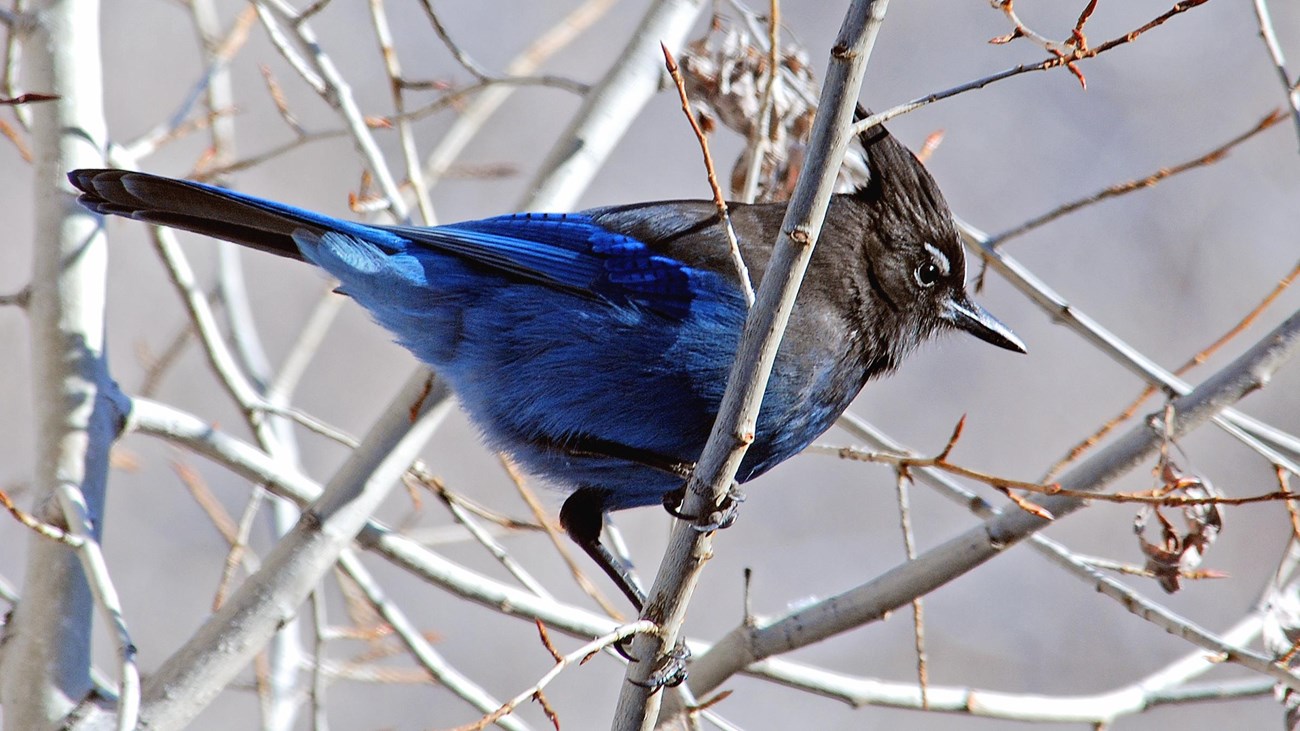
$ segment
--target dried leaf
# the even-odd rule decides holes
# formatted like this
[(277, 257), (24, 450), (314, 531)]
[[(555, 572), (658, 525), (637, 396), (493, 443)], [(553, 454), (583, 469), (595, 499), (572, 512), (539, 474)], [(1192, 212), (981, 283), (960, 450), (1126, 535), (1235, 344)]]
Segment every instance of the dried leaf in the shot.
[[(746, 27), (715, 17), (707, 34), (689, 44), (680, 57), (680, 67), (691, 101), (719, 123), (751, 141), (759, 131), (764, 99), (772, 72), (771, 56), (766, 49), (768, 38), (756, 39)], [(761, 146), (763, 157), (758, 166), (757, 202), (786, 200), (801, 167), (819, 89), (805, 50), (787, 40), (779, 50), (778, 65), (779, 82), (773, 88), (766, 144)], [(862, 184), (867, 177), (865, 161), (859, 151), (851, 150), (837, 182), (836, 192), (848, 192)], [(740, 196), (750, 169), (754, 145), (747, 145), (733, 167), (730, 178), (733, 195)]]
[[(1205, 554), (1223, 527), (1223, 517), (1219, 505), (1211, 503), (1199, 503), (1181, 506), (1183, 525), (1182, 530), (1166, 517), (1159, 506), (1148, 506), (1138, 513), (1134, 520), (1134, 530), (1138, 538), (1140, 547), (1147, 560), (1146, 569), (1152, 573), (1166, 592), (1173, 593), (1179, 590), (1181, 578), (1196, 571), (1204, 559)], [(1166, 495), (1179, 494), (1185, 498), (1200, 499), (1219, 497), (1220, 493), (1205, 478), (1189, 473), (1183, 473), (1172, 461), (1165, 461), (1161, 470), (1164, 483), (1158, 493)], [(1152, 517), (1159, 523), (1160, 538), (1153, 542), (1146, 537), (1147, 524)]]

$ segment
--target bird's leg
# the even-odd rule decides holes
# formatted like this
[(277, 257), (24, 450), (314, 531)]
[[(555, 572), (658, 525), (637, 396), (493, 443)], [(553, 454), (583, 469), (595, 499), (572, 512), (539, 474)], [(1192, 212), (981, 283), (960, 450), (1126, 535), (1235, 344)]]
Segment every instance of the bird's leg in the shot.
[(643, 609), (646, 602), (646, 596), (635, 580), (631, 565), (611, 552), (600, 540), (604, 519), (605, 494), (602, 490), (584, 487), (577, 490), (567, 498), (560, 511), (560, 522), (572, 540), (590, 556), (596, 563), (615, 583), (639, 612)]
[[(573, 541), (583, 549), (620, 588), (639, 613), (645, 608), (646, 596), (634, 579), (631, 566), (627, 562), (616, 556), (599, 540), (604, 523), (606, 494), (602, 490), (593, 488), (580, 488), (567, 498), (560, 511), (561, 524)], [(690, 656), (689, 649), (680, 641), (666, 656), (661, 666), (655, 670), (647, 680), (636, 684), (652, 690), (680, 685), (687, 677), (686, 662)], [(621, 643), (615, 643), (612, 647), (629, 662), (639, 662), (628, 651), (625, 643), (630, 642), (629, 638)]]
[(672, 516), (685, 521), (693, 523), (693, 527), (700, 532), (710, 532), (730, 527), (738, 517), (739, 504), (745, 501), (746, 496), (739, 488), (738, 483), (733, 481), (719, 504), (715, 510), (703, 516), (687, 515), (680, 510), (685, 498), (685, 486), (667, 493), (663, 497), (664, 508)]

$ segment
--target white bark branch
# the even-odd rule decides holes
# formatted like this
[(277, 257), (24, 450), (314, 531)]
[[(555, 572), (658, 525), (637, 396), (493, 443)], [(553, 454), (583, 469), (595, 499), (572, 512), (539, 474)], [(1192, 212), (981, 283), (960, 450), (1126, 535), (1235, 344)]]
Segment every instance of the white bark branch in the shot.
[[(1166, 370), (1070, 303), (1017, 260), (1004, 252), (987, 244), (988, 234), (957, 218), (958, 228), (969, 249), (981, 258), (1057, 322), (1069, 327), (1109, 357), (1148, 383), (1179, 395), (1185, 395), (1192, 390), (1189, 384)], [(1292, 460), (1300, 460), (1300, 438), (1274, 428), (1229, 407), (1214, 416), (1216, 424), (1274, 462), (1283, 464), (1293, 472), (1297, 472)]]
[[(91, 527), (86, 539), (97, 541), (101, 532), (109, 449), (120, 421), (112, 384), (105, 371), (103, 310), (107, 256), (99, 218), (76, 205), (64, 173), (71, 168), (102, 165), (106, 136), (100, 71), (99, 6), (95, 0), (47, 0), (28, 7), (23, 57), (31, 74), (26, 85), (59, 98), (32, 106), (36, 235), (30, 303), (37, 450), (33, 479), (36, 518), (64, 527), (68, 525), (56, 495), (64, 485), (81, 492)], [(58, 723), (91, 691), (90, 660), (93, 599), (74, 549), (33, 534), (30, 539), (22, 598), (5, 629), (3, 666), (0, 670), (0, 699), (8, 727), (38, 729)]]
[[(365, 440), (291, 531), (264, 560), (261, 570), (249, 578), (212, 618), (153, 674), (144, 688), (141, 722), (156, 730), (183, 728), (239, 673), (285, 621), (293, 618), (325, 572), (330, 569), (412, 461), (428, 435), (450, 408), (445, 387), (437, 383), (430, 394), (424, 377), (409, 380)], [(412, 420), (411, 409), (418, 406), (418, 419)]]
[[(1051, 523), (1019, 510), (1003, 513), (863, 585), (753, 628), (741, 628), (724, 638), (710, 653), (734, 666), (722, 668), (706, 654), (692, 667), (692, 690), (704, 694), (744, 664), (799, 648), (879, 619), (895, 609), (965, 573)], [(1166, 436), (1158, 419), (1144, 422), (1066, 474), (1059, 483), (1063, 489), (1098, 491), (1158, 452), (1165, 438), (1175, 439), (1202, 424), (1229, 404), (1262, 387), (1276, 370), (1300, 348), (1300, 312), (1295, 313), (1242, 356), (1173, 404), (1172, 431)], [(1300, 676), (1262, 656), (1231, 645), (1188, 622), (1164, 623), (1160, 625), (1205, 649), (1217, 653), (1291, 687), (1300, 687)], [(1051, 497), (1039, 501), (1057, 520), (1086, 505), (1082, 499)]]
[(571, 124), (554, 147), (529, 188), (531, 192), (523, 209), (564, 211), (571, 209), (635, 117), (658, 89), (662, 75), (660, 42), (675, 54), (679, 51), (689, 30), (705, 4), (702, 0), (655, 0), (635, 31), (627, 46), (596, 87), (589, 92)]
[[(692, 477), (688, 480), (682, 509), (686, 514), (703, 516), (713, 513), (735, 476), (753, 435), (768, 377), (805, 270), (812, 254), (850, 137), (851, 120), (870, 54), (887, 6), (887, 0), (857, 0), (849, 7), (830, 54), (829, 67), (809, 144), (809, 155), (792, 197), (754, 307), (750, 310), (715, 424)], [(675, 526), (642, 616), (660, 623), (661, 633), (640, 635), (633, 642), (633, 655), (641, 660), (630, 665), (613, 721), (615, 729), (650, 731), (657, 721), (661, 695), (643, 686), (653, 672), (661, 667), (674, 647), (696, 582), (712, 549), (710, 535), (681, 520)]]

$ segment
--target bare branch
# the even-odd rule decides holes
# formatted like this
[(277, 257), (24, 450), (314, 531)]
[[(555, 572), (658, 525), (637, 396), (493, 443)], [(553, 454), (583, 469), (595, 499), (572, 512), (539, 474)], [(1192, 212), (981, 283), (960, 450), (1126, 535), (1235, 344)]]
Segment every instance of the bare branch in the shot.
[(1250, 129), (1207, 153), (1191, 160), (1161, 169), (1145, 177), (1115, 184), (1093, 194), (1062, 205), (1044, 214), (1040, 215), (1004, 232), (991, 236), (986, 243), (990, 246), (996, 248), (1009, 239), (1022, 235), (1078, 210), (1102, 201), (1156, 185), (1162, 181), (1186, 171), (1211, 165), (1224, 159), (1232, 149), (1276, 124), (1284, 118), (1281, 110), (1274, 110), (1265, 116)]
[[(401, 68), (382, 0), (370, 0), (371, 17), (387, 73), (397, 121), (397, 128), (407, 172), (423, 225), (435, 225), (436, 217), (423, 174), (423, 170), (410, 121), (405, 118), (406, 107)], [(432, 17), (433, 13), (428, 0), (424, 0), (424, 6)]]
[(369, 170), (375, 176), (395, 218), (400, 221), (407, 218), (407, 207), (387, 164), (351, 92), (351, 88), (306, 23), (297, 21), (288, 6), (281, 0), (260, 0), (256, 5), (259, 17), (273, 39), (282, 38), (286, 30), (272, 16), (272, 12), (293, 24), (287, 30), (310, 55), (310, 69), (285, 42), (277, 42), (277, 47), (324, 100), (336, 109), (344, 121), (360, 154), (366, 162)]
[(750, 275), (741, 254), (726, 202), (718, 182), (705, 131), (701, 127), (691, 107), (683, 78), (675, 60), (666, 46), (661, 46), (664, 56), (666, 67), (676, 87), (681, 101), (682, 109), (694, 133), (701, 148), (708, 182), (728, 241), (732, 259), (740, 282), (747, 306), (753, 307), (754, 302), (754, 294)]
[[(851, 4), (830, 53), (830, 65), (810, 143), (810, 156), (797, 184), (755, 303), (745, 326), (718, 415), (701, 458), (686, 485), (682, 509), (686, 514), (706, 516), (713, 513), (733, 480), (754, 432), (764, 390), (800, 283), (818, 237), (842, 158), (849, 142), (848, 130), (872, 47), (885, 14), (888, 0), (860, 0)], [(685, 521), (677, 521), (643, 616), (660, 624), (659, 634), (638, 636), (632, 650), (640, 661), (629, 668), (628, 683), (624, 684), (615, 717), (614, 729), (652, 729), (658, 717), (660, 695), (644, 686), (651, 672), (662, 665), (673, 650), (692, 592), (711, 549), (711, 536)]]
[(521, 210), (568, 210), (572, 207), (636, 115), (657, 89), (661, 75), (659, 61), (661, 44), (675, 52), (679, 50), (696, 17), (705, 5), (701, 0), (655, 0), (645, 14), (626, 47), (601, 80), (588, 94), (567, 130), (562, 134), (533, 180)]
[[(969, 248), (1058, 322), (1074, 330), (1108, 356), (1147, 382), (1183, 396), (1192, 391), (1189, 385), (1164, 369), (1067, 301), (1018, 261), (1004, 252), (986, 245), (988, 235), (964, 221), (957, 219), (958, 228)], [(1295, 463), (1300, 459), (1300, 439), (1228, 407), (1214, 416), (1215, 424), (1275, 464), (1283, 464), (1295, 474), (1300, 469)]]
[[(109, 470), (109, 452), (124, 417), (123, 402), (106, 370), (104, 309), (107, 262), (106, 242), (99, 217), (72, 205), (65, 170), (102, 165), (107, 136), (103, 105), (98, 3), (43, 0), (23, 5), (26, 76), (32, 87), (59, 98), (51, 102), (15, 107), (31, 111), (34, 160), (31, 182), (33, 217), (32, 274), (26, 313), (30, 319), (35, 448), (32, 477), (35, 518), (93, 538), (85, 543), (97, 551)], [(88, 575), (86, 566), (97, 563), (89, 554), (33, 534), (28, 539), (22, 601), (15, 607), (6, 626), (0, 669), (0, 701), (7, 726), (36, 729), (57, 726), (90, 694), (94, 686), (90, 676), (92, 616), (96, 603), (110, 613), (113, 591), (106, 572)], [(122, 709), (129, 712), (135, 696), (128, 648), (118, 647), (122, 655)], [(11, 94), (16, 72), (18, 28), (11, 28), (6, 49), (5, 94)], [(124, 627), (114, 622), (115, 640), (124, 641)], [(86, 510), (68, 520), (74, 503)]]
[[(1213, 354), (1245, 330), (1287, 289), (1300, 277), (1300, 263), (1298, 263), (1256, 306), (1214, 342), (1197, 353), (1173, 372), (1173, 376), (1180, 376), (1205, 362)], [(1076, 444), (1067, 454), (1048, 469), (1041, 481), (1048, 482), (1067, 465), (1075, 460), (1115, 428), (1132, 417), (1146, 400), (1157, 392), (1156, 385), (1148, 385), (1120, 414), (1109, 420), (1094, 432)]]
[[(451, 665), (423, 636), (402, 610), (387, 596), (378, 583), (361, 562), (349, 549), (339, 555), (339, 567), (364, 593), (371, 606), (389, 626), (419, 665), (426, 670), (433, 679), (469, 703), (481, 712), (488, 713), (502, 705), (483, 689)], [(526, 725), (513, 719), (503, 719), (496, 724), (509, 731), (526, 731)]]
[(541, 691), (564, 670), (574, 664), (584, 662), (592, 656), (606, 648), (619, 643), (632, 636), (654, 632), (657, 628), (655, 624), (647, 620), (642, 620), (620, 627), (614, 631), (588, 642), (572, 652), (562, 656), (556, 656), (556, 664), (533, 685), (505, 703), (497, 710), (475, 723), (460, 727), (455, 731), (480, 731), (488, 725), (497, 721), (531, 698), (536, 698)]
[[(162, 727), (179, 727), (199, 712), (245, 665), (286, 619), (290, 619), (331, 566), (413, 459), (414, 454), (448, 410), (445, 389), (426, 396), (426, 377), (411, 378), (377, 425), (312, 506), (305, 517), (280, 542), (277, 550), (268, 557), (259, 573), (249, 578), (219, 612), (152, 675), (145, 686), (141, 722)], [(413, 422), (408, 414), (414, 407), (421, 417)]]
[[(1049, 524), (1042, 518), (1023, 511), (1012, 511), (989, 518), (985, 523), (896, 568), (863, 585), (771, 621), (740, 638), (734, 631), (724, 643), (741, 643), (749, 663), (794, 649), (883, 617), (892, 610), (974, 568)], [(1096, 493), (1161, 450), (1167, 439), (1177, 438), (1209, 419), (1214, 413), (1264, 385), (1272, 374), (1300, 349), (1300, 315), (1298, 311), (1233, 363), (1212, 376), (1188, 395), (1173, 401), (1168, 433), (1164, 423), (1143, 423), (1069, 472), (1060, 483), (1067, 489)], [(1140, 613), (1194, 643), (1293, 688), (1300, 688), (1300, 676), (1260, 655), (1228, 644), (1189, 622), (1174, 618), (1154, 606), (1138, 605)], [(702, 658), (695, 664), (692, 687), (697, 692), (709, 692), (723, 677)], [(1087, 504), (1086, 499), (1055, 496), (1040, 500), (1043, 508), (1059, 519)], [(1108, 592), (1113, 582), (1097, 575)]]
[[(453, 162), (486, 121), (514, 91), (517, 87), (510, 84), (498, 83), (485, 88), (462, 110), (453, 124), (443, 135), (425, 162), (425, 176), (431, 188), (448, 173)], [(539, 36), (506, 66), (505, 71), (508, 77), (522, 77), (534, 73), (547, 58), (568, 44), (606, 13), (615, 0), (587, 0), (574, 9), (552, 28)], [(590, 89), (585, 87), (580, 93), (586, 94)]]
[(1275, 32), (1267, 0), (1254, 0), (1253, 5), (1260, 31), (1260, 36), (1280, 78), (1297, 130), (1297, 135), (1300, 136), (1300, 79), (1293, 79), (1286, 67), (1286, 62)]
[(1168, 11), (1136, 29), (1092, 48), (1079, 48), (1070, 53), (1055, 55), (1036, 64), (1024, 64), (939, 92), (934, 93), (871, 115), (857, 122), (853, 129), (855, 134), (900, 115), (941, 100), (967, 92), (983, 88), (990, 84), (1028, 72), (1044, 71), (1063, 66), (1072, 66), (1077, 61), (1094, 57), (1112, 49), (1136, 40), (1139, 36), (1163, 24), (1170, 19), (1204, 3), (1209, 0), (1183, 0), (1178, 2)]

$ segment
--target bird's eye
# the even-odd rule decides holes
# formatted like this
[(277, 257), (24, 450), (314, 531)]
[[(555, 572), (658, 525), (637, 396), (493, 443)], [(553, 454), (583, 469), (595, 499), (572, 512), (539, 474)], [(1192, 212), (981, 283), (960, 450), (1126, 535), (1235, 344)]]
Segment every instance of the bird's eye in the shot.
[(917, 267), (914, 273), (914, 277), (919, 285), (926, 288), (933, 286), (939, 279), (942, 273), (939, 267), (934, 262), (928, 262)]

